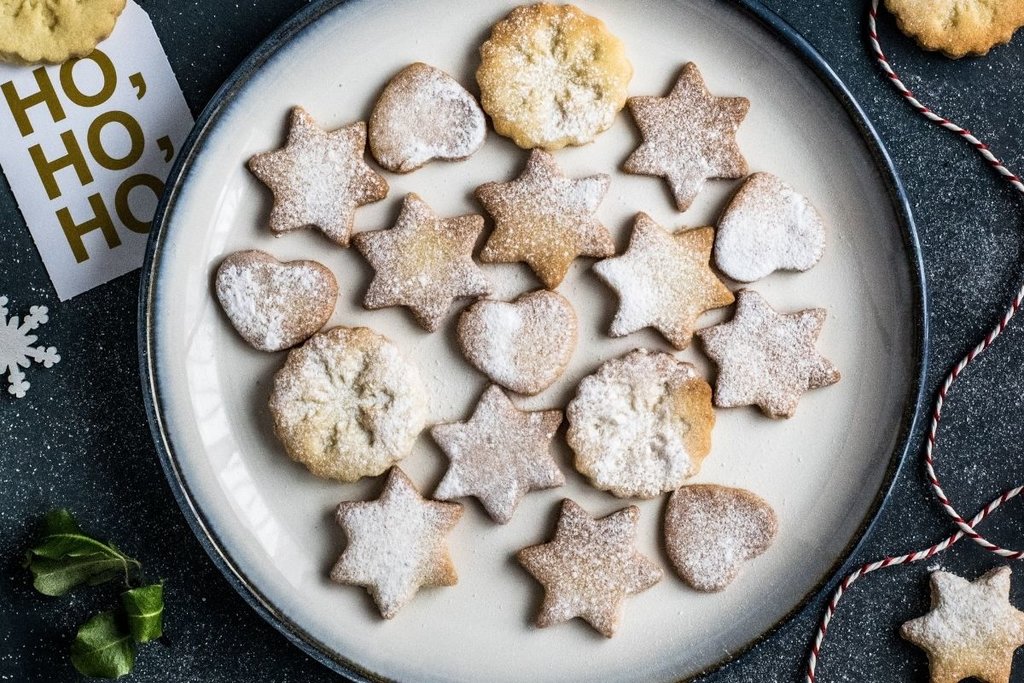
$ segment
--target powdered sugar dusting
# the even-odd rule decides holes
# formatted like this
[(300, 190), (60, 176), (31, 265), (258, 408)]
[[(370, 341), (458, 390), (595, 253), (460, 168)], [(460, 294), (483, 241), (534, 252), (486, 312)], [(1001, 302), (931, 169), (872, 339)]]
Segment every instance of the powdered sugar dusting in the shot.
[(714, 421), (710, 389), (691, 364), (677, 360), (668, 354), (638, 349), (619, 359), (610, 360), (581, 382), (576, 396), (566, 409), (569, 428), (566, 438), (576, 454), (575, 466), (596, 487), (622, 497), (650, 498), (679, 487), (685, 479), (695, 474), (710, 448), (710, 434)]
[(809, 200), (777, 177), (768, 173), (756, 173), (749, 176), (728, 206), (719, 222), (714, 251), (716, 264), (721, 271), (734, 280), (748, 282), (759, 279), (778, 269), (805, 271), (814, 266), (823, 256), (825, 244), (825, 223)]

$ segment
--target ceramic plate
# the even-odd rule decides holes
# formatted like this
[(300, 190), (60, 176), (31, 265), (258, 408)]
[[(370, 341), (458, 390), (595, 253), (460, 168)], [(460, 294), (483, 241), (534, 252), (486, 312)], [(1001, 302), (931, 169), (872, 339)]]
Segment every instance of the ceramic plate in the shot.
[[(631, 94), (663, 95), (687, 61), (696, 61), (713, 93), (749, 97), (752, 106), (737, 139), (753, 170), (774, 172), (810, 198), (828, 221), (828, 246), (822, 262), (805, 274), (774, 274), (753, 286), (781, 311), (823, 306), (829, 313), (819, 347), (844, 373), (840, 384), (807, 394), (791, 420), (773, 421), (748, 408), (717, 411), (712, 452), (696, 480), (748, 488), (768, 500), (778, 513), (781, 529), (774, 545), (721, 594), (698, 594), (673, 575), (659, 540), (664, 498), (641, 502), (640, 548), (667, 571), (660, 585), (627, 600), (618, 634), (606, 641), (579, 620), (540, 631), (532, 626), (542, 590), (513, 560), (514, 551), (549, 538), (561, 498), (570, 496), (596, 516), (612, 512), (626, 503), (589, 487), (575, 471), (561, 435), (556, 457), (569, 482), (563, 488), (527, 495), (510, 524), (496, 526), (473, 499), (449, 542), (461, 579), (453, 588), (424, 590), (392, 620), (382, 621), (363, 589), (333, 584), (326, 578), (345, 541), (331, 515), (338, 501), (376, 497), (380, 479), (348, 485), (316, 479), (286, 457), (273, 436), (267, 403), (272, 377), (285, 355), (256, 352), (235, 335), (210, 292), (218, 261), (233, 250), (259, 248), (283, 259), (316, 258), (336, 272), (342, 293), (331, 324), (370, 326), (396, 341), (422, 371), (434, 422), (466, 420), (486, 381), (461, 358), (453, 339), (455, 311), (444, 329), (428, 335), (401, 308), (366, 312), (360, 303), (373, 273), (354, 250), (343, 250), (310, 229), (275, 239), (268, 229), (269, 194), (244, 167), (248, 156), (281, 146), (289, 107), (300, 103), (328, 128), (367, 118), (378, 91), (395, 71), (417, 60), (446, 70), (473, 89), (478, 46), (513, 3), (446, 0), (349, 1), (317, 3), (290, 22), (238, 71), (201, 117), (158, 213), (145, 271), (140, 339), (152, 427), (172, 486), (197, 534), (228, 578), (261, 613), (308, 652), (354, 677), (426, 681), (673, 680), (689, 677), (742, 651), (798, 608), (838, 567), (869, 527), (901, 458), (918, 401), (924, 364), (924, 296), (916, 238), (899, 184), (879, 141), (844, 88), (809, 46), (765, 10), (749, 2), (578, 0), (624, 41), (635, 70)], [(711, 181), (688, 212), (678, 213), (661, 179), (625, 175), (617, 169), (639, 140), (634, 124), (625, 112), (591, 145), (556, 152), (557, 161), (570, 176), (611, 173), (613, 183), (598, 213), (623, 250), (636, 211), (645, 211), (669, 229), (713, 224), (738, 181)], [(482, 211), (471, 195), (477, 184), (517, 176), (527, 154), (493, 132), (482, 150), (464, 163), (435, 163), (408, 175), (385, 174), (392, 188), (388, 199), (357, 211), (357, 231), (391, 226), (403, 195), (414, 190), (444, 216)], [(552, 388), (519, 404), (529, 409), (565, 406), (580, 379), (603, 362), (638, 346), (670, 350), (658, 335), (649, 331), (614, 340), (606, 335), (617, 301), (580, 258), (561, 287), (580, 316), (580, 345), (564, 377)], [(447, 462), (425, 433), (402, 466), (426, 493), (433, 492)], [(499, 299), (538, 287), (522, 265), (485, 265)], [(696, 345), (678, 354), (711, 378), (713, 370)], [(729, 316), (721, 311), (700, 321), (708, 325)]]

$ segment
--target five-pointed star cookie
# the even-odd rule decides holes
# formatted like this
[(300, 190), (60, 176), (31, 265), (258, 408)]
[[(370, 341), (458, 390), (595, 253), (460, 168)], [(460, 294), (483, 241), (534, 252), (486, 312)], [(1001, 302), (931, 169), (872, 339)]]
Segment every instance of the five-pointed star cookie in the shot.
[(366, 587), (384, 618), (392, 618), (415, 594), (421, 586), (449, 586), (457, 584), (457, 574), (444, 539), (461, 517), (462, 505), (424, 499), (401, 469), (393, 466), (380, 497), (373, 501), (339, 503), (336, 517), (348, 540), (346, 548), (329, 575), (336, 582)]
[(411, 193), (406, 196), (394, 228), (357, 234), (353, 239), (354, 244), (376, 271), (363, 303), (369, 310), (399, 305), (410, 308), (417, 322), (428, 331), (435, 331), (439, 326), (456, 298), (484, 296), (491, 292), (490, 283), (472, 258), (473, 247), (484, 225), (484, 219), (478, 215), (467, 215), (441, 219), (417, 194)]
[(623, 170), (628, 173), (664, 177), (669, 184), (678, 209), (685, 212), (708, 178), (739, 178), (747, 174), (747, 164), (736, 143), (735, 134), (749, 108), (749, 100), (742, 97), (716, 97), (709, 92), (696, 65), (688, 62), (669, 95), (665, 97), (642, 96), (630, 98), (627, 103), (645, 141), (624, 161)]
[(928, 656), (931, 683), (954, 683), (972, 677), (988, 683), (1009, 683), (1014, 651), (1024, 643), (1024, 614), (1009, 603), (1011, 568), (1004, 566), (991, 570), (973, 582), (943, 571), (931, 573), (931, 611), (924, 616), (904, 623), (900, 632), (902, 637), (925, 650)]
[(517, 408), (499, 387), (492, 385), (485, 391), (469, 422), (437, 425), (431, 429), (431, 434), (451, 461), (450, 467), (435, 492), (435, 497), (444, 501), (468, 495), (477, 497), (494, 520), (503, 525), (510, 520), (521, 498), (529, 491), (560, 486), (566, 481), (549, 453), (551, 441), (562, 420), (562, 412), (557, 410), (527, 412)]
[(248, 162), (249, 169), (274, 193), (274, 203), (270, 217), (270, 229), (279, 234), (310, 226), (318, 227), (326, 236), (343, 247), (348, 247), (356, 207), (383, 199), (388, 193), (388, 183), (363, 161), (367, 125), (362, 121), (330, 132), (322, 130), (304, 109), (295, 106), (292, 111), (286, 147), (278, 150), (255, 155)]
[(662, 570), (637, 551), (634, 544), (640, 510), (635, 505), (623, 508), (601, 519), (594, 519), (574, 501), (565, 498), (554, 537), (550, 542), (522, 549), (517, 554), (517, 560), (545, 587), (545, 597), (535, 624), (543, 627), (581, 617), (607, 638), (613, 635), (621, 615), (624, 598), (653, 586), (662, 578)]
[(839, 381), (840, 374), (833, 364), (817, 352), (814, 346), (826, 318), (825, 309), (809, 309), (783, 315), (772, 309), (761, 295), (752, 290), (739, 290), (735, 315), (732, 321), (697, 331), (707, 353), (719, 368), (714, 395), (715, 405), (722, 407), (758, 405), (767, 416), (774, 418), (792, 417), (801, 395), (808, 390), (830, 385)]
[(481, 261), (496, 263), (527, 262), (547, 289), (554, 289), (560, 284), (574, 259), (579, 256), (602, 258), (614, 254), (614, 244), (610, 233), (594, 216), (609, 187), (610, 177), (603, 174), (574, 179), (566, 177), (557, 166), (552, 155), (541, 150), (533, 150), (524, 171), (516, 180), (504, 183), (491, 182), (477, 188), (475, 195), (495, 220), (495, 228), (481, 253)]
[(609, 331), (611, 336), (620, 337), (649, 326), (658, 330), (678, 349), (685, 348), (691, 340), (696, 321), (705, 311), (731, 304), (735, 297), (710, 269), (709, 262), (715, 231), (708, 227), (669, 233), (646, 214), (638, 213), (628, 249), (623, 255), (595, 263), (594, 270), (619, 296), (620, 306)]

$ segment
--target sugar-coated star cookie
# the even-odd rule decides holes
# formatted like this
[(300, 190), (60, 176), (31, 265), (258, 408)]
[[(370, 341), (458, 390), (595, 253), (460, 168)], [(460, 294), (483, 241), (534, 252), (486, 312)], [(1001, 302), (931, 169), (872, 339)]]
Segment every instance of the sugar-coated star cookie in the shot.
[(735, 298), (708, 266), (715, 232), (709, 227), (682, 230), (673, 234), (665, 230), (646, 214), (638, 213), (628, 249), (623, 255), (598, 262), (592, 268), (617, 294), (621, 304), (608, 332), (614, 337), (624, 336), (645, 327), (653, 327), (663, 334), (676, 348), (682, 349), (689, 345), (698, 317), (708, 310), (729, 305)]
[(410, 172), (435, 159), (450, 161), (468, 158), (483, 145), (486, 135), (486, 121), (483, 113), (473, 96), (451, 76), (437, 68), (418, 62), (403, 69), (391, 79), (379, 97), (370, 116), (368, 136), (372, 156), (386, 169), (400, 173)]
[(1009, 42), (1017, 29), (1024, 25), (1024, 0), (885, 0), (885, 5), (895, 16), (900, 30), (915, 39), (920, 46), (928, 50), (937, 50), (952, 58), (959, 58), (968, 55), (984, 55), (994, 46)]
[(681, 578), (698, 591), (721, 591), (736, 578), (743, 563), (764, 553), (770, 546), (777, 532), (778, 524), (775, 512), (767, 502), (748, 490), (709, 484), (682, 486), (670, 496), (664, 519), (665, 546), (673, 565)]
[(467, 496), (478, 498), (490, 516), (497, 522), (503, 524), (509, 521), (523, 496), (530, 491), (556, 487), (564, 484), (564, 477), (551, 456), (550, 444), (563, 418), (560, 410), (524, 411), (516, 408), (499, 387), (492, 385), (484, 393), (470, 420), (464, 423), (439, 424), (431, 429), (432, 436), (450, 460), (450, 466), (435, 492), (436, 499), (447, 500)]
[(506, 18), (494, 25), (490, 38), (480, 47), (481, 63), (477, 73), (483, 109), (491, 116), (496, 131), (521, 147), (554, 150), (570, 145), (583, 145), (609, 127), (624, 104), (633, 70), (621, 41), (609, 32), (603, 23), (574, 6), (539, 3), (515, 8)]
[(944, 571), (936, 571), (931, 574), (931, 611), (924, 616), (904, 623), (900, 631), (902, 637), (925, 650), (928, 656), (931, 683), (955, 683), (968, 678), (975, 678), (986, 683), (1010, 683), (1013, 652), (1024, 644), (1024, 614), (1009, 603), (1011, 569), (1007, 565), (991, 570), (973, 582)]
[(331, 240), (344, 247), (348, 246), (353, 226), (355, 209), (359, 206), (383, 199), (388, 193), (388, 183), (363, 161), (367, 127), (363, 121), (332, 131), (322, 130), (304, 109), (295, 106), (291, 113), (290, 126), (286, 146), (278, 150), (255, 155), (248, 162), (249, 169), (273, 192), (274, 203), (270, 216), (270, 228), (275, 234), (280, 234), (311, 226), (317, 227)]
[(580, 617), (607, 638), (613, 636), (619, 623), (625, 598), (649, 588), (662, 579), (662, 571), (634, 548), (640, 509), (634, 506), (623, 508), (601, 519), (594, 519), (574, 501), (565, 498), (554, 536), (550, 542), (522, 549), (517, 554), (518, 562), (545, 587), (545, 597), (536, 621), (537, 626), (545, 627)]
[(230, 322), (247, 342), (259, 350), (271, 352), (287, 349), (305, 340), (324, 326), (334, 311), (338, 294), (337, 282), (332, 272), (325, 266), (315, 261), (293, 261), (282, 263), (269, 254), (255, 249), (230, 253), (218, 267), (215, 278), (215, 293)]
[(354, 237), (354, 244), (375, 269), (375, 276), (365, 297), (364, 304), (369, 310), (401, 305), (410, 308), (416, 321), (428, 331), (434, 331), (441, 325), (454, 300), (459, 298), (484, 296), (491, 292), (491, 285), (472, 257), (473, 248), (485, 222), (480, 215), (467, 215), (441, 219), (417, 194), (411, 193), (406, 196), (396, 223), (393, 228), (361, 233)]
[(753, 282), (779, 269), (805, 271), (814, 266), (824, 254), (825, 240), (825, 225), (821, 216), (808, 199), (777, 177), (769, 173), (756, 173), (749, 176), (731, 200), (718, 223), (714, 249), (714, 256), (717, 267), (728, 277), (741, 282)]
[(623, 170), (628, 173), (664, 177), (669, 184), (678, 209), (685, 212), (709, 178), (739, 178), (747, 174), (747, 164), (736, 143), (735, 134), (749, 108), (749, 100), (742, 97), (717, 97), (710, 94), (696, 65), (687, 63), (669, 95), (665, 97), (642, 96), (630, 98), (627, 103), (643, 137), (643, 143), (624, 161)]
[(343, 502), (338, 505), (336, 519), (345, 532), (347, 544), (340, 558), (331, 570), (330, 577), (335, 582), (365, 587), (377, 605), (382, 616), (390, 620), (423, 587), (451, 586), (457, 584), (457, 574), (445, 541), (447, 535), (460, 519), (463, 511), (461, 505), (424, 499), (409, 478), (397, 467), (393, 467), (379, 498), (373, 501)]
[(697, 474), (711, 447), (711, 431), (715, 421), (711, 400), (711, 389), (691, 364), (681, 361), (666, 353), (637, 349), (619, 358), (607, 361), (593, 374), (583, 379), (566, 411), (568, 424), (567, 441), (575, 453), (575, 468), (597, 488), (619, 497), (651, 498), (676, 489), (688, 478)]
[(506, 183), (491, 182), (477, 188), (475, 195), (495, 221), (495, 228), (481, 253), (481, 261), (494, 263), (527, 262), (547, 289), (554, 289), (560, 284), (573, 260), (580, 255), (601, 258), (614, 254), (614, 243), (609, 232), (594, 216), (609, 187), (610, 179), (605, 173), (576, 179), (566, 177), (557, 166), (552, 155), (535, 149), (530, 156), (525, 169), (517, 179)]
[(739, 290), (735, 315), (731, 321), (697, 331), (707, 353), (718, 366), (718, 375), (715, 388), (715, 405), (722, 407), (757, 405), (768, 417), (787, 418), (794, 414), (801, 395), (808, 390), (827, 386), (839, 382), (840, 374), (833, 364), (816, 350), (815, 344), (826, 318), (825, 309), (809, 309), (783, 315), (772, 309), (762, 296), (753, 290)]

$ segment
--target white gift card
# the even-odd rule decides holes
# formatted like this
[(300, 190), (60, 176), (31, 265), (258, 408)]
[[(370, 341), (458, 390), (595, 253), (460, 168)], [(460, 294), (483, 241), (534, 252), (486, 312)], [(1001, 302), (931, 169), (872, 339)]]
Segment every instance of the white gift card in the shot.
[(130, 0), (112, 33), (91, 56), (54, 66), (24, 66), (0, 64), (0, 165), (9, 182), (60, 300), (68, 299), (141, 266), (153, 214), (175, 156), (194, 122), (147, 13)]

